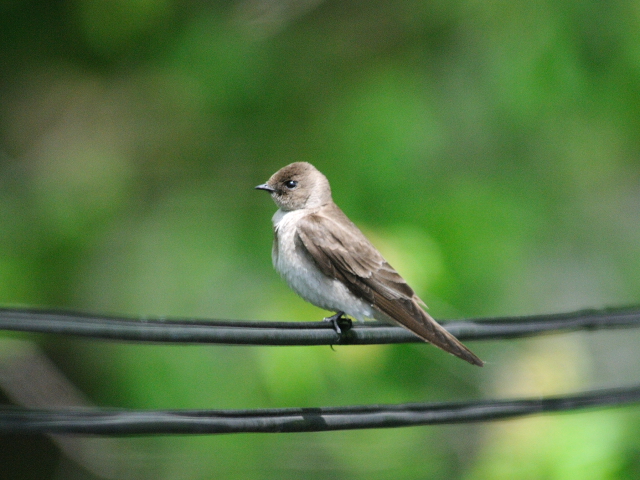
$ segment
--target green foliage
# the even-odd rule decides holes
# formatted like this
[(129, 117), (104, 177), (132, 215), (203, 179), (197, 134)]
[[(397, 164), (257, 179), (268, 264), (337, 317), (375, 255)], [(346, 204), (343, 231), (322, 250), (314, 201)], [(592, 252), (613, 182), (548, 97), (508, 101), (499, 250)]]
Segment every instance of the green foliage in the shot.
[[(640, 288), (640, 8), (632, 2), (561, 1), (425, 2), (183, 2), (172, 0), (33, 2), (0, 1), (0, 305), (25, 304), (134, 315), (316, 321), (327, 314), (305, 303), (288, 290), (270, 266), (272, 201), (252, 188), (290, 161), (313, 162), (330, 179), (336, 201), (415, 287), (436, 318), (536, 313), (638, 303)], [(426, 345), (320, 348), (153, 347), (50, 338), (36, 340), (70, 380), (96, 404), (132, 408), (244, 408), (365, 404), (562, 393), (592, 386), (632, 383), (640, 368), (635, 332), (471, 345), (488, 364), (477, 370)], [(131, 467), (131, 457), (115, 456), (113, 462), (132, 478), (494, 478), (527, 479), (637, 478), (639, 469), (638, 416), (627, 410), (511, 421), (504, 424), (274, 436), (120, 439), (113, 445), (140, 445), (142, 466)], [(110, 475), (87, 456), (58, 465), (51, 447), (42, 462), (52, 477)], [(31, 478), (24, 466), (40, 456), (40, 449), (1, 439), (0, 450), (13, 453), (0, 462), (16, 478)]]

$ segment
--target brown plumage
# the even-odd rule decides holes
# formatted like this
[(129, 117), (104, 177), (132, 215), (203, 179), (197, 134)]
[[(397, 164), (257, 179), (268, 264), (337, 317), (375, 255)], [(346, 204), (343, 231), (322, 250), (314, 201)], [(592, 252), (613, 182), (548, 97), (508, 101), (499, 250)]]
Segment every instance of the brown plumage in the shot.
[(308, 163), (296, 162), (276, 172), (267, 183), (255, 188), (267, 190), (280, 208), (274, 217), (275, 239), (273, 253), (274, 266), (295, 292), (308, 301), (327, 310), (342, 311), (361, 320), (365, 317), (394, 322), (406, 328), (424, 340), (474, 365), (482, 366), (483, 362), (421, 308), (424, 304), (414, 291), (331, 199), (331, 191), (326, 177)]

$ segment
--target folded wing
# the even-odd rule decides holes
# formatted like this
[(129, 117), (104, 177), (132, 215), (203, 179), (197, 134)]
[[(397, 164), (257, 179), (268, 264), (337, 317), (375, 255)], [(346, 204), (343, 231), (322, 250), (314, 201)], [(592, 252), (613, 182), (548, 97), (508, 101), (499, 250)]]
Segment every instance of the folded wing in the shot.
[(424, 304), (399, 274), (385, 260), (360, 231), (334, 203), (325, 207), (316, 213), (306, 216), (299, 221), (296, 241), (310, 257), (325, 275), (342, 281), (352, 293), (366, 301), (388, 317), (411, 331), (424, 340), (474, 365), (483, 366), (482, 361), (424, 311), (420, 306)]

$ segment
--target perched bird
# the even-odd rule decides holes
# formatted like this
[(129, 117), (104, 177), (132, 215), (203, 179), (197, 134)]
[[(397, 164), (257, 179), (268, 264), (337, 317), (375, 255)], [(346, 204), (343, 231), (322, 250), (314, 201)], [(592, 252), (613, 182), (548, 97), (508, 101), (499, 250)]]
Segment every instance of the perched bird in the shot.
[(338, 313), (326, 320), (335, 321), (345, 313), (361, 321), (367, 318), (398, 324), (406, 328), (422, 339), (474, 365), (482, 366), (483, 362), (421, 308), (425, 304), (405, 281), (332, 200), (331, 189), (327, 178), (310, 163), (296, 162), (279, 169), (266, 183), (254, 187), (268, 192), (279, 208), (273, 217), (274, 235), (272, 258), (274, 267), (293, 290), (305, 300), (321, 308)]

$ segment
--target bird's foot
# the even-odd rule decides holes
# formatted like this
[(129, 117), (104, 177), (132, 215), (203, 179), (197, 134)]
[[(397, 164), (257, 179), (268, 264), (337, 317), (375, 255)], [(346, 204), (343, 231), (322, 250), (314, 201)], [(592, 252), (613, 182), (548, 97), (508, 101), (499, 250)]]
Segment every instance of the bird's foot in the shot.
[(334, 329), (338, 335), (342, 335), (343, 331), (349, 331), (352, 327), (352, 321), (344, 316), (344, 312), (339, 311), (332, 316), (324, 318), (323, 321), (331, 323)]

